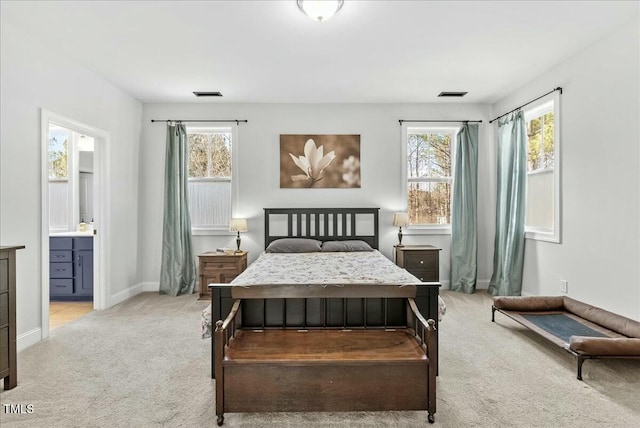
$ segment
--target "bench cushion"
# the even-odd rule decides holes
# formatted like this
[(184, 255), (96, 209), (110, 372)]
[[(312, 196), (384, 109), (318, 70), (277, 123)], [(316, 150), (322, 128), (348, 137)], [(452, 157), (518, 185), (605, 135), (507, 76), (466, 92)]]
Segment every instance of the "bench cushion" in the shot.
[(636, 338), (600, 338), (580, 336), (571, 336), (569, 345), (570, 349), (579, 354), (584, 355), (611, 356), (640, 356), (640, 339)]
[(594, 323), (628, 337), (636, 338), (640, 338), (640, 322), (635, 321), (617, 314), (583, 303), (564, 296), (564, 306), (566, 310)]
[(499, 309), (515, 311), (562, 311), (564, 308), (564, 300), (562, 296), (496, 296), (494, 299), (494, 306)]

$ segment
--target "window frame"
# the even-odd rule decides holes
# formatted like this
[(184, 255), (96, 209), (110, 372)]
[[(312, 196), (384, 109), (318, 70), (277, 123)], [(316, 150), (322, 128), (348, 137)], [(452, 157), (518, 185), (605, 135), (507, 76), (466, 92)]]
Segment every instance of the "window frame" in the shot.
[[(424, 126), (411, 126), (403, 123), (401, 127), (401, 162), (402, 188), (401, 193), (402, 197), (401, 201), (402, 211), (408, 211), (408, 187), (409, 183), (407, 159), (408, 145), (408, 138), (409, 134), (422, 133), (450, 133), (452, 136), (450, 153), (451, 163), (451, 174), (450, 179), (444, 178), (436, 178), (413, 180), (415, 182), (449, 182), (451, 186), (451, 195), (453, 195), (453, 189), (455, 173), (454, 167), (455, 151), (455, 146), (457, 139), (457, 135), (460, 130), (460, 126), (452, 126), (451, 123), (434, 122)], [(451, 223), (445, 224), (412, 224), (402, 231), (406, 235), (419, 234), (430, 235), (444, 235), (451, 234)], [(452, 198), (450, 198), (449, 203), (451, 207)]]
[[(238, 187), (238, 124), (207, 126), (200, 125), (192, 126), (187, 125), (187, 135), (195, 133), (231, 133), (231, 175), (230, 179), (231, 189), (231, 195), (229, 219), (233, 218), (238, 205), (239, 196)], [(196, 236), (209, 235), (234, 235), (229, 230), (229, 225), (220, 225), (211, 226), (191, 226), (192, 235)], [(210, 181), (226, 181), (226, 179), (222, 179), (215, 177), (188, 177), (189, 181), (205, 182)]]
[[(552, 104), (551, 110), (554, 115), (554, 153), (553, 180), (553, 227), (551, 230), (544, 228), (529, 226), (525, 224), (525, 238), (530, 239), (554, 243), (561, 243), (561, 203), (562, 199), (561, 176), (561, 131), (560, 94), (556, 90), (554, 93), (550, 94), (523, 108), (526, 122), (549, 111), (548, 104)], [(548, 172), (552, 168), (541, 168), (530, 172), (527, 170), (527, 184), (528, 182), (528, 176)], [(544, 145), (544, 138), (541, 138), (541, 144)]]
[(51, 119), (47, 132), (48, 138), (52, 127), (65, 129), (68, 133), (67, 140), (67, 177), (63, 178), (50, 178), (48, 164), (48, 187), (53, 182), (61, 183), (66, 181), (67, 185), (66, 223), (66, 226), (59, 225), (55, 226), (51, 226), (51, 219), (49, 213), (49, 233), (70, 232), (76, 231), (77, 226), (80, 222), (79, 205), (79, 154), (78, 143), (81, 133), (79, 130), (67, 124), (63, 124)]

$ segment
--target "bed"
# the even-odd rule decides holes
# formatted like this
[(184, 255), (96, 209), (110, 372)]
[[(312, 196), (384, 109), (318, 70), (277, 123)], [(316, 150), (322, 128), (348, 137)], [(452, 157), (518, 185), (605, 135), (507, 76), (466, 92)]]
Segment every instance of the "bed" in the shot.
[[(217, 284), (211, 288), (211, 305), (203, 311), (201, 326), (202, 337), (206, 339), (212, 336), (213, 324), (227, 315), (231, 309), (233, 302), (231, 287), (264, 284), (297, 284), (374, 283), (415, 284), (417, 288), (414, 299), (421, 314), (427, 319), (436, 320), (436, 329), (446, 310), (446, 305), (439, 296), (440, 283), (423, 283), (403, 269), (399, 268), (378, 251), (379, 243), (379, 208), (264, 208), (264, 230), (265, 250), (272, 242), (286, 238), (312, 238), (319, 241), (364, 241), (376, 252), (353, 252), (329, 257), (345, 269), (344, 274), (329, 275), (324, 263), (311, 260), (328, 256), (323, 252), (291, 254), (291, 258), (298, 258), (304, 262), (292, 262), (282, 253), (270, 255), (276, 265), (272, 265), (264, 253), (229, 284)], [(332, 326), (367, 325), (372, 327), (402, 325), (406, 319), (406, 307), (401, 299), (388, 298), (363, 300), (321, 299), (311, 299), (286, 302), (274, 300), (247, 302), (242, 321), (244, 326), (258, 328), (280, 326), (284, 320), (287, 328), (327, 325)], [(214, 378), (214, 354), (215, 344), (212, 340), (211, 377)], [(302, 265), (304, 269), (290, 270), (291, 264)], [(346, 261), (348, 257), (358, 258), (358, 263)], [(436, 353), (435, 358), (436, 369), (438, 357)]]
[[(212, 299), (209, 319), (217, 320), (215, 337), (212, 341), (212, 376), (217, 378), (216, 392), (218, 423), (222, 424), (224, 411), (388, 410), (428, 410), (430, 423), (435, 412), (435, 376), (437, 369), (437, 322), (445, 307), (438, 295), (439, 283), (423, 283), (405, 270), (398, 267), (378, 251), (378, 208), (322, 209), (280, 209), (265, 209), (265, 252), (229, 284), (210, 284)], [(405, 379), (396, 403), (363, 395), (362, 391), (380, 389), (366, 373), (379, 372), (377, 378), (389, 385), (390, 366), (396, 370), (391, 379)], [(316, 387), (310, 388), (312, 379), (331, 376), (332, 396), (324, 396)], [(296, 378), (307, 383), (282, 385), (283, 374), (294, 368), (299, 371)], [(360, 400), (335, 391), (354, 391), (353, 385), (359, 385)], [(348, 348), (352, 350), (348, 358), (329, 351), (334, 345), (341, 350)], [(255, 390), (257, 382), (270, 397), (266, 403)], [(368, 358), (359, 375), (355, 369), (363, 362), (355, 355)], [(390, 350), (401, 350), (404, 346), (406, 353), (401, 356), (389, 354)], [(287, 402), (289, 395), (307, 397), (292, 403)], [(321, 359), (311, 344), (322, 344)], [(212, 323), (205, 319), (205, 336)], [(261, 335), (251, 335), (249, 331), (258, 331)], [(300, 337), (296, 332), (312, 333)], [(279, 399), (273, 395), (285, 391)], [(266, 370), (267, 361), (274, 366)], [(415, 385), (407, 388), (413, 378)], [(251, 381), (256, 375), (260, 382)], [(317, 402), (325, 403), (318, 409)]]

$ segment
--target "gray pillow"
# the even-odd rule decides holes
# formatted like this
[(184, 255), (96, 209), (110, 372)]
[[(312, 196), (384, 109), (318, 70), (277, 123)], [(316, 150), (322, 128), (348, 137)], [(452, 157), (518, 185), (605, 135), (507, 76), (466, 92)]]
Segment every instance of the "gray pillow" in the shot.
[(323, 243), (322, 248), (322, 252), (347, 252), (370, 251), (374, 251), (371, 247), (367, 242), (359, 240), (345, 240), (343, 241), (327, 241)]
[(314, 239), (302, 238), (283, 238), (274, 241), (269, 244), (265, 251), (268, 253), (299, 253), (318, 252), (322, 251), (322, 242)]

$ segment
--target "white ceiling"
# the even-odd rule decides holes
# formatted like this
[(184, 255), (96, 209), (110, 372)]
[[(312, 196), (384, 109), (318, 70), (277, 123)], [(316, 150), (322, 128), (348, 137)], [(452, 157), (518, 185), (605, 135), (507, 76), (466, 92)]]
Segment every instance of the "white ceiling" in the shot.
[[(1, 21), (38, 39), (62, 55), (70, 57), (143, 102), (297, 102), (374, 103), (453, 102), (436, 98), (440, 91), (469, 91), (468, 95), (458, 102), (492, 103), (630, 20), (638, 20), (639, 1), (347, 1), (339, 13), (324, 23), (315, 22), (301, 13), (294, 0), (260, 1), (16, 1), (2, 0), (0, 4)], [(216, 99), (196, 99), (191, 91), (221, 91), (225, 97)]]

